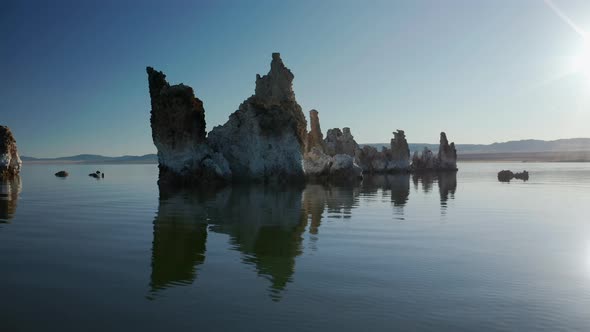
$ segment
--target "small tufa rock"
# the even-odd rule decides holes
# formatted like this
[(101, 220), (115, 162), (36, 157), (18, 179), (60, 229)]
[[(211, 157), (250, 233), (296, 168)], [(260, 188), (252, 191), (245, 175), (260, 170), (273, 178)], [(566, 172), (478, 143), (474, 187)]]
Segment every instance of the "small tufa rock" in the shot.
[(502, 182), (510, 182), (510, 180), (515, 179), (519, 179), (524, 181), (528, 181), (529, 177), (529, 173), (525, 170), (522, 172), (513, 173), (512, 171), (508, 170), (503, 170), (499, 172), (497, 176), (499, 181)]
[(56, 173), (55, 174), (56, 177), (66, 177), (70, 174), (67, 171), (63, 170), (61, 171), (60, 171)]

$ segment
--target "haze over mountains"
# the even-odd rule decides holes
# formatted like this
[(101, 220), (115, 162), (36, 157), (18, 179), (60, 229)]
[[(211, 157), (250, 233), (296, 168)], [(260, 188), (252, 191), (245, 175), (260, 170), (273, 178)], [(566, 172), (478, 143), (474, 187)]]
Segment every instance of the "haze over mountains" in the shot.
[[(532, 139), (489, 144), (457, 144), (456, 146), (460, 160), (508, 160), (553, 161), (590, 161), (590, 138), (573, 138), (549, 141), (537, 140)], [(157, 154), (148, 154), (140, 156), (134, 156), (128, 155), (116, 157), (88, 154), (79, 155), (54, 158), (37, 158), (25, 156), (20, 157), (26, 163), (96, 163), (113, 164), (144, 163), (148, 164), (157, 163)], [(438, 150), (438, 144), (424, 143), (409, 143), (410, 151), (419, 151), (426, 147), (435, 152)], [(380, 150), (382, 146), (389, 146), (389, 143), (370, 143), (361, 145), (370, 145)]]

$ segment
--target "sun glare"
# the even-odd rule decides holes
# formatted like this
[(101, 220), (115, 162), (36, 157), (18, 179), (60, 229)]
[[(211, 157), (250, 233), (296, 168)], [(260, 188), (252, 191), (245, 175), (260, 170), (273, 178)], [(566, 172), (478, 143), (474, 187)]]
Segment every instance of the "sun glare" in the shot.
[(583, 47), (581, 51), (578, 55), (574, 57), (572, 67), (572, 72), (576, 74), (583, 75), (588, 81), (590, 84), (590, 42), (586, 39), (585, 39)]

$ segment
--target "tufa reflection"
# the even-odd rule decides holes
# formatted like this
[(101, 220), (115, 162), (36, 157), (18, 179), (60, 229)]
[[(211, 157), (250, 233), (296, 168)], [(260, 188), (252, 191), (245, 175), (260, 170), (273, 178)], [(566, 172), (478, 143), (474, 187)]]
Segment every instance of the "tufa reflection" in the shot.
[(22, 189), (22, 185), (20, 176), (18, 175), (10, 179), (0, 179), (0, 223), (4, 223), (9, 222), (9, 220), (13, 218), (16, 212), (18, 197)]
[(439, 190), (441, 208), (444, 210), (446, 208), (448, 199), (453, 199), (457, 188), (457, 172), (429, 172), (425, 173), (416, 173), (411, 176), (414, 184), (415, 190), (418, 192), (420, 183), (422, 186), (422, 190), (426, 193), (430, 193), (433, 187), (433, 183), (437, 181)]
[(158, 291), (169, 287), (190, 284), (196, 279), (197, 267), (205, 262), (207, 231), (228, 235), (232, 249), (241, 252), (243, 263), (254, 266), (259, 276), (266, 278), (271, 284), (269, 288), (271, 297), (275, 300), (280, 299), (281, 293), (292, 279), (294, 273), (295, 257), (301, 254), (302, 235), (306, 227), (305, 219), (302, 213), (302, 187), (284, 187), (264, 185), (253, 185), (249, 186), (233, 186), (207, 192), (162, 192), (157, 215), (154, 221), (154, 237), (152, 251), (152, 269), (150, 286), (153, 296)]
[[(211, 237), (209, 232), (228, 235), (230, 249), (239, 252), (241, 262), (253, 268), (257, 275), (267, 280), (269, 295), (275, 301), (280, 300), (289, 284), (294, 280), (296, 260), (303, 252), (305, 237), (312, 241), (307, 248), (314, 250), (321, 223), (326, 218), (345, 219), (351, 217), (353, 210), (359, 206), (361, 196), (381, 198), (389, 201), (394, 208), (394, 214), (402, 215), (410, 195), (410, 175), (406, 174), (366, 176), (361, 184), (340, 185), (325, 183), (308, 184), (304, 186), (284, 186), (268, 184), (227, 186), (222, 188), (174, 191), (160, 189), (159, 207), (153, 224), (153, 237), (150, 288), (152, 300), (161, 291), (168, 288), (192, 284), (197, 279), (199, 271), (206, 266), (207, 240)], [(457, 185), (456, 173), (439, 173), (434, 175), (424, 176), (414, 175), (413, 180), (416, 187), (421, 183), (424, 191), (430, 192), (434, 182), (438, 181), (441, 205), (454, 196)]]

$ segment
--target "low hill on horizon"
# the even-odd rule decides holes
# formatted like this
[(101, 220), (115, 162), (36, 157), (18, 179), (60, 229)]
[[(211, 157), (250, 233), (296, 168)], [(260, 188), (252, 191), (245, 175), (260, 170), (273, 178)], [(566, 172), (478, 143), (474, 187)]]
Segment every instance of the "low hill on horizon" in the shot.
[[(531, 139), (489, 144), (456, 144), (456, 148), (459, 154), (479, 154), (518, 153), (554, 152), (567, 152), (590, 151), (590, 138), (573, 138), (569, 139), (561, 139), (549, 141)], [(409, 143), (410, 151), (421, 151), (425, 146), (434, 152), (438, 151), (438, 144), (426, 143)], [(372, 143), (368, 144), (359, 144), (362, 146), (372, 146), (380, 150), (382, 146), (389, 147), (389, 143)]]
[[(535, 156), (545, 156), (540, 160), (553, 161), (590, 161), (590, 138), (573, 138), (548, 141), (532, 139), (489, 144), (457, 144), (456, 146), (460, 160), (533, 160)], [(140, 156), (129, 155), (114, 157), (91, 154), (80, 154), (80, 155), (52, 158), (37, 158), (26, 156), (20, 156), (24, 163), (69, 163), (92, 164), (154, 164), (158, 162), (156, 154), (148, 154)], [(419, 151), (426, 147), (434, 152), (438, 152), (438, 144), (430, 143), (409, 143), (410, 152)], [(373, 146), (379, 150), (383, 147), (389, 147), (389, 143), (367, 143), (359, 146)]]
[(124, 155), (126, 156), (113, 157), (90, 154), (79, 154), (81, 155), (53, 158), (37, 158), (25, 156), (21, 156), (21, 161), (28, 163), (91, 163), (120, 164), (131, 163), (144, 164), (148, 164), (157, 163), (157, 154), (148, 154), (140, 156)]

